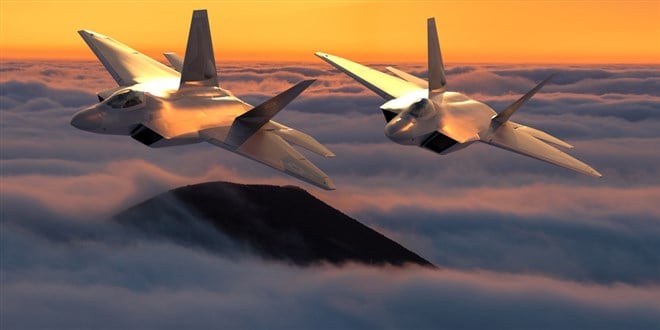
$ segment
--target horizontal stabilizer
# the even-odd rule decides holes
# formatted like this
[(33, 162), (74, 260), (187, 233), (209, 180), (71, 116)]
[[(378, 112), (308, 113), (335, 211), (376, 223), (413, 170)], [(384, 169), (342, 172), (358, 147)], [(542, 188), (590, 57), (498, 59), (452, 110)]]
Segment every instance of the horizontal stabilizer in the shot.
[(214, 55), (207, 12), (206, 10), (195, 10), (193, 13), (183, 65), (181, 71), (181, 75), (180, 88), (190, 86), (199, 86), (218, 87), (217, 75)]
[(566, 143), (566, 142), (547, 133), (540, 130), (529, 127), (522, 125), (515, 127), (516, 130), (521, 130), (533, 136), (538, 139), (551, 143), (564, 148), (570, 149), (575, 148), (570, 144)]
[(495, 116), (492, 120), (493, 121), (501, 124), (509, 120), (510, 117), (525, 103), (535, 94), (548, 82), (556, 75), (554, 73), (540, 83), (535, 87), (524, 95), (519, 99), (502, 111)]
[(278, 135), (288, 142), (301, 147), (322, 156), (327, 157), (333, 157), (336, 155), (322, 144), (312, 137), (302, 132), (289, 128), (274, 130), (272, 132)]
[(183, 59), (178, 55), (172, 52), (165, 52), (163, 54), (171, 65), (176, 71), (180, 72), (182, 71), (183, 63)]
[(88, 30), (80, 30), (78, 32), (85, 42), (117, 83), (121, 86), (129, 86), (140, 83), (157, 80), (171, 78), (178, 78), (179, 74), (174, 70), (159, 62), (107, 36)]
[(269, 130), (259, 130), (246, 141), (236, 149), (221, 141), (225, 138), (226, 131), (221, 128), (212, 128), (201, 131), (200, 135), (208, 142), (215, 145), (232, 150), (243, 156), (262, 163), (268, 166), (326, 190), (334, 190), (335, 186), (330, 178), (289, 144), (279, 135)]
[(399, 77), (418, 86), (418, 87), (426, 89), (428, 88), (428, 82), (420, 78), (413, 75), (400, 70), (393, 67), (386, 67), (386, 69), (394, 74)]
[(260, 131), (256, 134), (236, 151), (242, 155), (263, 163), (276, 169), (327, 190), (334, 190), (335, 187), (331, 179), (327, 175), (308, 160), (279, 136), (267, 131)]
[(230, 129), (226, 142), (237, 147), (241, 145), (251, 136), (255, 133), (281, 110), (287, 105), (315, 81), (315, 79), (303, 81), (283, 92), (246, 112), (235, 119)]

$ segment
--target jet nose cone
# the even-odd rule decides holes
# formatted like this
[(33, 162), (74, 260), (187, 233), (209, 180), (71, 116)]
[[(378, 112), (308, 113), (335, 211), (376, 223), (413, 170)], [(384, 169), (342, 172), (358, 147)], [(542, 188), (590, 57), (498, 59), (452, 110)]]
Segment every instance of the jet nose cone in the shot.
[(84, 130), (91, 131), (100, 128), (102, 124), (103, 119), (99, 111), (92, 109), (85, 109), (78, 112), (72, 117), (71, 121), (71, 125), (79, 129)]

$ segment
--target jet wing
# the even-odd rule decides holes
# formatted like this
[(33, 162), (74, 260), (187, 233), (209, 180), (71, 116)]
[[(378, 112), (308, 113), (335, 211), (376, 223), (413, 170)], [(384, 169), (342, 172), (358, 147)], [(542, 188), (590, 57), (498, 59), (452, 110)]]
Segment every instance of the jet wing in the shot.
[(595, 177), (601, 177), (602, 175), (588, 165), (574, 158), (552, 146), (543, 142), (530, 134), (523, 129), (515, 129), (511, 123), (507, 122), (485, 139), (482, 139), (483, 142), (511, 151), (569, 169), (588, 175)]
[(253, 134), (242, 144), (236, 149), (232, 150), (232, 146), (224, 143), (226, 137), (228, 132), (225, 128), (211, 129), (200, 131), (200, 136), (205, 139), (210, 143), (233, 151), (237, 153), (307, 182), (327, 190), (334, 190), (335, 188), (332, 181), (329, 177), (284, 140), (283, 138), (276, 134), (266, 130), (260, 130)]
[(170, 78), (174, 78), (179, 79), (179, 73), (159, 62), (109, 37), (87, 30), (80, 30), (78, 32), (106, 69), (120, 86), (128, 86), (149, 81)]
[(317, 52), (315, 55), (348, 75), (386, 100), (394, 99), (414, 91), (420, 90), (420, 88), (414, 84), (385, 73), (367, 67), (340, 57), (328, 54)]
[(428, 82), (425, 80), (403, 71), (390, 66), (389, 65), (386, 69), (397, 76), (409, 82), (414, 84), (419, 87), (424, 89), (428, 89)]

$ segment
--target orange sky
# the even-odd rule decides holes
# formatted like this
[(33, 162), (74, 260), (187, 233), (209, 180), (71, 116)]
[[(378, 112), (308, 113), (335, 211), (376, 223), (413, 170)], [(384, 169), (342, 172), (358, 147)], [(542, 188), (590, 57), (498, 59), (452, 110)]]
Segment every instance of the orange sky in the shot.
[(426, 17), (436, 16), (445, 62), (584, 63), (660, 63), (660, 1), (367, 1), (205, 1), (28, 1), (0, 0), (0, 58), (54, 58), (95, 59), (75, 31), (79, 29), (89, 29), (108, 35), (162, 61), (161, 51), (175, 51), (183, 55), (192, 9), (208, 8), (217, 60), (315, 61), (314, 51), (323, 51), (361, 61), (391, 61), (424, 62), (426, 54)]

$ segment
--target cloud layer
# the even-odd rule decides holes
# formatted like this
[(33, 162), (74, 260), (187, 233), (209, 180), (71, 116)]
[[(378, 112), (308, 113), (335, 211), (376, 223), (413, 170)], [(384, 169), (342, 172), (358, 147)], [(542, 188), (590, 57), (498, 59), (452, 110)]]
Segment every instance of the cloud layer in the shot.
[[(0, 67), (0, 153), (1, 178), (0, 255), (2, 328), (179, 328), (183, 327), (390, 328), (530, 328), (657, 328), (660, 324), (660, 256), (660, 166), (660, 66), (582, 66), (546, 67), (503, 65), (451, 66), (448, 71), (451, 89), (463, 92), (501, 110), (552, 72), (559, 72), (557, 78), (516, 114), (516, 121), (543, 129), (577, 146), (571, 153), (605, 174), (597, 180), (482, 144), (445, 156), (391, 143), (382, 134), (384, 121), (378, 109), (383, 100), (328, 66), (279, 64), (219, 64), (220, 84), (254, 105), (305, 78), (319, 79), (312, 87), (277, 116), (276, 120), (315, 136), (339, 156), (331, 160), (305, 154), (333, 178), (339, 190), (323, 192), (256, 163), (206, 144), (153, 150), (125, 137), (95, 135), (71, 128), (69, 118), (79, 107), (96, 102), (95, 92), (114, 87), (114, 82), (99, 63), (1, 62)], [(178, 244), (134, 237), (105, 221), (115, 212), (168, 189), (209, 180), (300, 185), (323, 200), (384, 233), (443, 268), (436, 272), (423, 269), (385, 270), (355, 265), (301, 269), (250, 258), (224, 258)], [(402, 65), (401, 69), (424, 76), (424, 65)]]

